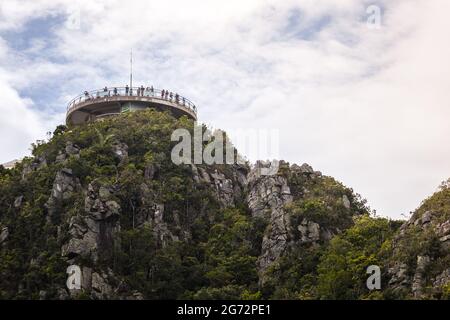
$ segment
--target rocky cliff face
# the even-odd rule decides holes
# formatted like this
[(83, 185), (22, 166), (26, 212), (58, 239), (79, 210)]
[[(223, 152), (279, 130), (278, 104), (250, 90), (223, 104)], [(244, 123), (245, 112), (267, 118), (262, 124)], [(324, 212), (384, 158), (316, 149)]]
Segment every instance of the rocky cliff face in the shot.
[[(57, 156), (53, 162), (44, 156), (32, 160), (20, 170), (21, 180), (24, 184), (29, 183), (32, 176), (55, 165), (55, 172), (49, 195), (44, 207), (46, 223), (55, 226), (57, 230), (56, 238), (60, 244), (60, 256), (67, 266), (76, 265), (81, 267), (82, 278), (81, 289), (67, 290), (61, 285), (57, 287), (57, 297), (61, 299), (75, 298), (83, 294), (95, 299), (123, 298), (128, 299), (142, 298), (143, 294), (126, 286), (125, 282), (108, 267), (104, 267), (104, 263), (110, 264), (114, 257), (115, 248), (120, 247), (121, 217), (132, 215), (132, 229), (150, 228), (157, 244), (162, 248), (179, 241), (187, 242), (191, 241), (196, 231), (193, 222), (205, 208), (191, 212), (189, 216), (185, 216), (162, 197), (155, 194), (152, 184), (160, 182), (163, 169), (158, 164), (148, 164), (142, 172), (142, 179), (136, 180), (137, 199), (130, 208), (126, 199), (121, 199), (121, 191), (128, 186), (120, 183), (121, 177), (114, 183), (109, 183), (101, 178), (95, 179), (85, 185), (70, 166), (75, 160), (79, 160), (83, 149), (71, 141), (67, 141), (62, 149), (56, 151)], [(286, 208), (296, 200), (303, 198), (309, 183), (322, 178), (321, 174), (305, 164), (301, 167), (281, 162), (280, 174), (272, 175), (261, 175), (261, 169), (266, 165), (260, 162), (252, 168), (243, 165), (221, 166), (191, 165), (185, 172), (185, 178), (190, 180), (194, 189), (203, 189), (217, 205), (216, 210), (224, 210), (241, 206), (248, 207), (251, 217), (260, 219), (266, 226), (261, 240), (256, 266), (259, 276), (259, 282), (263, 284), (266, 271), (291, 247), (302, 244), (313, 244), (331, 237), (330, 232), (315, 222), (305, 218), (295, 227), (291, 225), (291, 214)], [(127, 164), (129, 145), (120, 141), (115, 141), (111, 146), (111, 151), (120, 166)], [(301, 192), (293, 195), (289, 176), (293, 175), (306, 180), (305, 186), (294, 182), (294, 189), (303, 188)], [(2, 227), (1, 242), (8, 241), (8, 227)], [(15, 200), (16, 207), (26, 200), (22, 194)], [(47, 291), (41, 289), (40, 298), (48, 297)], [(205, 217), (212, 220), (212, 213), (208, 212)], [(300, 233), (297, 240), (294, 233)]]
[[(329, 211), (331, 216), (337, 213), (333, 210), (343, 210), (344, 217), (341, 222), (346, 221), (351, 225), (352, 216), (364, 213), (357, 210), (352, 210), (350, 201), (347, 194), (350, 190), (336, 186), (334, 190), (337, 194), (328, 193), (325, 198), (321, 193), (325, 189), (326, 182), (330, 180), (307, 164), (299, 166), (295, 164), (291, 165), (281, 161), (279, 174), (273, 175), (261, 175), (261, 169), (269, 164), (258, 162), (248, 175), (248, 188), (247, 203), (253, 217), (260, 217), (266, 220), (268, 226), (264, 234), (261, 247), (261, 253), (258, 259), (258, 270), (260, 278), (260, 284), (264, 285), (267, 270), (275, 264), (289, 249), (305, 246), (315, 246), (328, 241), (336, 234), (340, 233), (339, 224), (331, 225), (326, 221), (306, 214), (296, 215), (295, 210), (300, 205), (317, 200), (322, 205), (327, 204), (325, 209)], [(317, 188), (323, 184), (324, 189)], [(337, 208), (334, 203), (338, 203)]]
[[(175, 127), (191, 125), (155, 112), (144, 112), (108, 120), (85, 128), (77, 128), (57, 135), (48, 143), (36, 147), (33, 158), (26, 159), (12, 170), (0, 171), (0, 253), (4, 263), (0, 263), (0, 277), (7, 280), (0, 284), (0, 297), (46, 299), (90, 298), (95, 299), (191, 298), (260, 298), (259, 290), (273, 280), (274, 269), (281, 278), (286, 271), (279, 269), (290, 255), (304, 252), (297, 263), (304, 267), (308, 262), (307, 252), (324, 252), (331, 240), (353, 226), (356, 218), (368, 214), (368, 209), (358, 195), (332, 178), (321, 174), (305, 163), (301, 166), (280, 161), (278, 173), (271, 175), (262, 174), (268, 165), (260, 161), (255, 165), (174, 165), (169, 159), (171, 149), (170, 134)], [(439, 295), (449, 282), (450, 207), (448, 189), (444, 194), (428, 201), (402, 227), (393, 242), (389, 265), (389, 289), (396, 294), (421, 298)], [(72, 265), (79, 266), (82, 274), (81, 288), (68, 290), (66, 268)], [(306, 268), (312, 284), (316, 282), (317, 266)]]
[(267, 232), (264, 235), (261, 254), (258, 260), (258, 269), (260, 274), (264, 274), (268, 267), (281, 256), (286, 249), (289, 242), (290, 222), (285, 210), (285, 206), (292, 202), (293, 198), (285, 177), (281, 176), (261, 176), (260, 171), (260, 163), (249, 173), (249, 191), (247, 199), (247, 203), (253, 217), (259, 217), (265, 219), (268, 224)]
[(413, 214), (410, 220), (403, 224), (394, 240), (393, 247), (393, 254), (391, 258), (391, 267), (388, 272), (390, 277), (389, 285), (394, 292), (418, 299), (440, 297), (448, 287), (450, 280), (450, 207), (449, 189), (446, 187), (423, 202), (422, 206)]
[[(252, 217), (264, 220), (267, 226), (261, 244), (261, 250), (257, 262), (257, 268), (260, 278), (260, 284), (264, 283), (265, 272), (291, 247), (306, 244), (316, 244), (320, 241), (328, 241), (333, 234), (324, 226), (304, 218), (294, 231), (291, 222), (291, 214), (285, 208), (295, 200), (303, 199), (303, 194), (292, 195), (288, 175), (300, 176), (310, 182), (322, 178), (321, 172), (316, 172), (307, 164), (290, 166), (282, 160), (280, 164), (286, 174), (262, 175), (260, 170), (266, 166), (263, 162), (259, 162), (251, 169), (246, 166), (235, 165), (228, 169), (229, 178), (219, 168), (191, 166), (191, 175), (194, 185), (206, 187), (210, 190), (221, 208), (234, 208), (241, 200), (250, 210)], [(68, 265), (78, 265), (82, 261), (89, 261), (88, 265), (97, 265), (100, 259), (110, 260), (115, 246), (120, 245), (118, 234), (121, 228), (119, 216), (124, 213), (115, 194), (121, 185), (105, 185), (96, 179), (83, 188), (71, 169), (62, 167), (56, 174), (50, 196), (46, 204), (48, 221), (53, 223), (58, 216), (58, 238), (62, 239), (61, 254)], [(175, 218), (169, 224), (165, 217), (167, 204), (155, 202), (147, 184), (143, 183), (140, 187), (140, 209), (134, 218), (133, 224), (138, 228), (149, 226), (158, 242), (163, 247), (174, 241), (189, 241), (192, 237), (192, 226), (183, 224), (175, 212)], [(76, 297), (82, 292), (89, 294), (91, 298), (99, 299), (125, 298), (130, 299), (141, 298), (142, 294), (136, 291), (130, 292), (125, 290), (126, 295), (120, 295), (120, 287), (125, 284), (109, 269), (100, 269), (84, 266), (82, 270), (83, 279), (81, 290), (73, 290), (66, 295), (60, 292), (60, 298)], [(73, 201), (77, 193), (85, 205), (77, 214), (69, 214), (63, 210), (63, 201)], [(61, 151), (56, 161), (66, 165), (67, 154)], [(147, 180), (153, 179), (157, 169), (147, 168)], [(126, 152), (116, 152), (116, 143), (113, 151), (120, 155), (121, 162), (127, 158)], [(344, 205), (349, 208), (349, 199), (344, 195)], [(71, 141), (67, 143), (71, 150), (77, 150)], [(172, 230), (176, 228), (183, 229), (176, 236)], [(126, 144), (120, 143), (122, 151), (129, 148)], [(25, 180), (28, 169), (24, 169), (23, 175)], [(303, 192), (308, 192), (306, 183), (303, 187)], [(299, 233), (298, 239), (293, 235)], [(79, 151), (72, 153), (78, 155)]]
[[(120, 217), (124, 213), (115, 194), (123, 186), (119, 184), (113, 185), (104, 185), (98, 179), (88, 184), (87, 188), (83, 188), (71, 169), (64, 168), (56, 173), (50, 198), (47, 202), (48, 218), (56, 216), (60, 217), (58, 232), (58, 238), (62, 239), (61, 255), (69, 265), (87, 265), (84, 261), (88, 261), (87, 266), (82, 267), (82, 274), (83, 278), (81, 290), (70, 290), (67, 295), (60, 292), (60, 298), (76, 297), (83, 293), (95, 299), (113, 299), (117, 298), (134, 299), (140, 299), (144, 296), (137, 291), (128, 289), (121, 278), (114, 274), (111, 269), (94, 267), (101, 261), (111, 261), (115, 247), (120, 246), (118, 234), (121, 228)], [(158, 245), (164, 248), (168, 244), (178, 241), (188, 241), (192, 238), (193, 226), (185, 223), (176, 211), (169, 212), (174, 219), (168, 223), (166, 216), (168, 204), (157, 201), (146, 183), (139, 185), (140, 193), (139, 206), (136, 214), (133, 218), (133, 227), (138, 228), (150, 227)], [(234, 207), (238, 201), (244, 197), (244, 192), (247, 188), (247, 180), (246, 176), (248, 168), (244, 166), (234, 166), (231, 177), (227, 178), (223, 172), (216, 168), (199, 168), (191, 165), (193, 184), (206, 187), (211, 191), (220, 207), (225, 208)], [(61, 201), (73, 199), (76, 192), (84, 199), (84, 208), (72, 215), (60, 210), (63, 206)], [(157, 169), (147, 167), (147, 178), (151, 183)], [(120, 161), (124, 161), (126, 157), (122, 152)], [(126, 145), (121, 143), (122, 149), (127, 149)], [(174, 229), (181, 229), (178, 233), (173, 232)]]

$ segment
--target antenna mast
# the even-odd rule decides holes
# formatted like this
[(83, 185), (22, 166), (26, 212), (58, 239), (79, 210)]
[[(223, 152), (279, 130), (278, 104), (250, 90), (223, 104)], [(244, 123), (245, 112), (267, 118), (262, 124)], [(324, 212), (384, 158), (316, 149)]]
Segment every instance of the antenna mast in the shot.
[(133, 76), (133, 53), (131, 48), (130, 61), (130, 89), (132, 88)]

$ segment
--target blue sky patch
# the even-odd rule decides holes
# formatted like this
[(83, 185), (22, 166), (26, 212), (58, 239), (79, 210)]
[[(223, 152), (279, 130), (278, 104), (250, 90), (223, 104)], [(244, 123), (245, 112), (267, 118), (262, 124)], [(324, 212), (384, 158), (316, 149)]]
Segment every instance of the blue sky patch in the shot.
[(326, 27), (329, 25), (332, 20), (331, 15), (324, 15), (308, 21), (300, 10), (293, 10), (290, 14), (287, 21), (286, 25), (281, 32), (281, 34), (285, 34), (283, 38), (296, 39), (309, 41), (311, 40)]
[(41, 17), (29, 20), (20, 30), (0, 32), (0, 36), (4, 39), (13, 50), (22, 51), (30, 48), (34, 40), (40, 40), (45, 41), (49, 46), (54, 41), (53, 37), (56, 28), (60, 27), (65, 22), (65, 17), (61, 15), (49, 15), (44, 17)]

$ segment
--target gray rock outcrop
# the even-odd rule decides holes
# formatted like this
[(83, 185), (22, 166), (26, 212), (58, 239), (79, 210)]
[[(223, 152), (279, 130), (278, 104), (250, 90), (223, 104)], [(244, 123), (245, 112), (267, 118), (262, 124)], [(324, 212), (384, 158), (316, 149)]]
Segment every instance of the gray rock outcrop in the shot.
[(303, 243), (312, 243), (316, 242), (320, 240), (320, 225), (317, 223), (304, 219), (298, 227), (298, 231), (299, 231), (301, 236), (300, 241)]
[(9, 235), (9, 228), (7, 227), (2, 227), (0, 224), (0, 244), (2, 244), (8, 239)]
[(202, 167), (198, 167), (195, 165), (191, 165), (192, 174), (193, 180), (197, 183), (203, 183), (211, 186), (215, 192), (217, 199), (223, 208), (231, 207), (235, 205), (238, 200), (243, 197), (243, 195), (247, 187), (247, 167), (233, 164), (231, 172), (232, 176), (228, 177), (222, 172), (221, 172), (216, 169), (213, 171), (209, 171)]
[(422, 293), (422, 291), (425, 285), (425, 280), (426, 282), (425, 275), (426, 269), (430, 262), (430, 257), (426, 256), (417, 256), (417, 265), (416, 270), (414, 276), (412, 280), (412, 291), (414, 298), (418, 299), (422, 298), (423, 291)]
[(113, 144), (113, 152), (117, 159), (122, 163), (128, 158), (128, 145), (124, 144), (126, 143), (116, 142), (117, 143)]
[(57, 172), (53, 185), (52, 189), (51, 194), (46, 204), (46, 207), (48, 211), (48, 220), (53, 220), (64, 213), (59, 211), (63, 201), (70, 199), (75, 192), (81, 189), (81, 185), (78, 178), (75, 177), (71, 169), (64, 168)]
[(258, 269), (261, 275), (282, 255), (288, 246), (290, 223), (288, 218), (285, 213), (284, 206), (292, 202), (293, 200), (286, 178), (278, 175), (270, 176), (264, 176), (257, 174), (258, 166), (250, 172), (248, 181), (249, 191), (247, 202), (253, 217), (265, 218), (269, 221), (269, 225), (264, 236), (262, 244), (262, 251), (258, 261)]
[[(450, 282), (448, 275), (448, 269), (444, 269), (441, 273), (433, 278), (430, 268), (436, 270), (442, 269), (444, 266), (440, 264), (438, 255), (449, 251), (450, 245), (450, 221), (444, 213), (432, 210), (427, 210), (422, 213), (418, 210), (410, 219), (401, 226), (398, 235), (394, 238), (393, 245), (393, 250), (394, 260), (398, 260), (398, 257), (404, 256), (405, 248), (416, 244), (410, 239), (416, 239), (416, 241), (432, 243), (433, 239), (438, 239), (434, 242), (434, 251), (427, 250), (428, 254), (419, 254), (408, 257), (410, 261), (416, 261), (413, 263), (397, 262), (388, 270), (389, 282), (389, 287), (395, 292), (402, 292), (406, 295), (410, 295), (413, 299), (423, 299), (429, 297), (437, 292)], [(431, 286), (433, 290), (428, 290)]]
[(72, 259), (78, 256), (90, 257), (93, 261), (97, 261), (99, 254), (108, 255), (113, 250), (114, 244), (117, 240), (114, 235), (121, 229), (118, 220), (121, 210), (120, 206), (113, 198), (110, 188), (95, 181), (88, 185), (88, 191), (85, 200), (84, 214), (81, 214), (71, 217), (69, 223), (69, 230), (70, 238), (66, 244), (62, 247), (62, 255), (67, 257), (68, 259)]

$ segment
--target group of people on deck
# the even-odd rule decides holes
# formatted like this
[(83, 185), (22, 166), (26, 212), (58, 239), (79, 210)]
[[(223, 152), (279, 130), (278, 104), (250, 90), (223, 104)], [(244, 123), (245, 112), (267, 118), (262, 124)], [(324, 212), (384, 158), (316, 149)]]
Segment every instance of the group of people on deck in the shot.
[[(125, 96), (133, 96), (133, 95), (140, 97), (154, 97), (156, 96), (166, 100), (173, 101), (178, 104), (186, 106), (187, 102), (185, 98), (181, 96), (177, 93), (174, 93), (164, 89), (159, 92), (161, 93), (156, 92), (159, 90), (155, 90), (153, 86), (146, 88), (142, 85), (136, 88), (130, 87), (127, 84), (125, 87)], [(121, 95), (118, 88), (114, 87), (112, 90), (105, 86), (103, 89), (103, 94), (99, 91), (97, 91), (95, 99), (96, 98), (106, 97), (111, 95), (116, 96)], [(87, 101), (92, 98), (89, 92), (85, 90), (84, 94)], [(193, 109), (196, 110), (196, 106), (192, 106)], [(133, 89), (136, 89), (136, 93), (134, 94)]]

